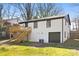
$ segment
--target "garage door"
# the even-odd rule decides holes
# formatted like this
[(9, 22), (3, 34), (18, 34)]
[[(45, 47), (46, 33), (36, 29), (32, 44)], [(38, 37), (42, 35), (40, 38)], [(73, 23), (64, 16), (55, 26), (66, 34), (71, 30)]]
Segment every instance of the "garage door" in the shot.
[(49, 32), (49, 43), (60, 43), (60, 32)]

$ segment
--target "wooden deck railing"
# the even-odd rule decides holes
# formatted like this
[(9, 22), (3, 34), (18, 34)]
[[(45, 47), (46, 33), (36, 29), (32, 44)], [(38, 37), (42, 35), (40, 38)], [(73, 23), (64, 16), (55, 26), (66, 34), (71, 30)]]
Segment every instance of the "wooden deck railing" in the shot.
[[(30, 34), (32, 30), (31, 27), (27, 27), (19, 26), (12, 26), (11, 28), (10, 26), (8, 30), (10, 34), (10, 38), (11, 40), (12, 38), (15, 39), (15, 41), (20, 42), (21, 41)], [(15, 33), (20, 33), (16, 35), (15, 34)], [(11, 36), (12, 34), (14, 36), (12, 37)]]

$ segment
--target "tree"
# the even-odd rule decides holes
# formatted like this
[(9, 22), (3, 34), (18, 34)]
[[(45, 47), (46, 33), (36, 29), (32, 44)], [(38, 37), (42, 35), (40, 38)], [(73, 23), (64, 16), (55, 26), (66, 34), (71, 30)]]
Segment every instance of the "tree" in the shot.
[(8, 4), (4, 4), (3, 13), (2, 11), (2, 16), (3, 18), (12, 19), (15, 17), (18, 17), (19, 14), (16, 13), (19, 13), (18, 10), (19, 9), (15, 7), (15, 4), (11, 4), (7, 3)]
[(79, 16), (78, 16), (74, 18), (73, 21), (75, 25), (74, 26), (76, 30), (79, 30)]
[(0, 4), (0, 19), (2, 19), (2, 16), (3, 4)]
[(32, 10), (33, 12), (32, 8), (31, 3), (26, 3), (22, 4), (17, 4), (17, 6), (19, 9), (21, 13), (21, 17), (25, 20), (25, 19), (29, 20), (32, 19)]
[(61, 9), (60, 8), (55, 5), (57, 4), (49, 3), (41, 3), (37, 4), (37, 13), (39, 17), (45, 17), (50, 16), (57, 15), (63, 10)]
[(32, 14), (31, 3), (26, 3), (28, 4), (24, 4), (25, 10), (27, 14), (27, 20), (30, 20), (32, 18)]
[(50, 16), (57, 15), (63, 10), (57, 6), (55, 5), (57, 4), (47, 3), (37, 3), (39, 4), (35, 3), (30, 4), (32, 3), (26, 3), (18, 4), (20, 3), (16, 4), (18, 9), (19, 9), (19, 10), (21, 14), (20, 15), (23, 19), (24, 20), (29, 20), (33, 18), (37, 18), (40, 17), (38, 18)]

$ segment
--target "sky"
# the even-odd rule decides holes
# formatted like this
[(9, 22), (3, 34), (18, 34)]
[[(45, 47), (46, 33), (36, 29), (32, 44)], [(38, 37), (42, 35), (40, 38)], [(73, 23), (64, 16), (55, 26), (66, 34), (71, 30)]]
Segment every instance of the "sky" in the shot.
[[(79, 4), (74, 4), (70, 3), (72, 4), (64, 3), (62, 4), (57, 4), (62, 7), (65, 12), (63, 13), (68, 14), (69, 14), (71, 22), (72, 21), (74, 20), (74, 18), (79, 17)], [(73, 26), (75, 26), (73, 22), (71, 25), (71, 29), (73, 29)]]
[[(78, 16), (79, 18), (79, 4), (77, 3), (56, 3), (56, 5), (60, 8), (62, 8), (62, 11), (65, 11), (63, 12), (65, 16), (66, 15), (69, 14), (71, 22), (72, 21), (73, 21), (75, 17), (77, 17)], [(12, 6), (11, 8), (11, 12), (9, 13), (11, 16), (11, 13), (15, 12), (12, 10), (15, 10), (17, 12), (15, 16), (19, 15), (17, 16), (21, 15), (20, 14), (16, 8)], [(5, 4), (6, 5), (5, 8), (5, 10), (8, 6)], [(73, 26), (72, 24), (71, 29)], [(22, 18), (21, 20), (23, 21)], [(12, 11), (13, 11), (14, 12), (12, 12)]]
[(63, 4), (58, 4), (60, 7), (61, 5), (63, 9), (65, 14), (69, 14), (71, 19), (72, 21), (73, 19), (74, 18), (78, 16), (79, 16), (79, 4), (75, 3), (71, 4), (73, 3), (67, 4), (69, 3), (61, 3)]
[[(67, 14), (69, 14), (70, 15), (70, 19), (73, 20), (73, 18), (77, 17), (78, 15), (79, 17), (79, 3), (56, 3), (56, 5), (57, 5), (61, 8), (63, 8), (61, 9), (65, 12), (62, 13)], [(12, 7), (11, 14), (13, 9), (14, 11), (15, 9), (14, 8), (16, 7)], [(16, 13), (16, 15), (20, 15), (18, 14)], [(7, 6), (6, 3), (5, 5)], [(7, 8), (7, 7), (6, 6), (6, 8)], [(16, 8), (16, 10), (17, 10), (17, 9)]]

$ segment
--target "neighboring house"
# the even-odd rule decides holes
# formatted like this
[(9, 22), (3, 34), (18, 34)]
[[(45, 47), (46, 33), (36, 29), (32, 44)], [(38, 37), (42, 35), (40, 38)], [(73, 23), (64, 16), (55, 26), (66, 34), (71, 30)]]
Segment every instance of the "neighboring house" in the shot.
[(18, 24), (19, 18), (15, 18), (11, 19), (4, 19), (8, 22), (12, 24), (10, 25), (17, 24)]
[(31, 27), (32, 28), (32, 32), (31, 33), (29, 37), (28, 35), (28, 39), (34, 42), (40, 42), (44, 43), (42, 42), (47, 43), (63, 43), (68, 39), (70, 38), (70, 24), (71, 26), (69, 15), (65, 15), (67, 16), (56, 16), (46, 17), (38, 19), (29, 20), (25, 22), (20, 22), (20, 24), (26, 23), (25, 24), (28, 26), (26, 27)]
[[(12, 24), (10, 25), (17, 24), (22, 21), (21, 20), (20, 18), (14, 18), (12, 19), (4, 19), (8, 22)], [(21, 24), (20, 26), (25, 26), (25, 24)]]

